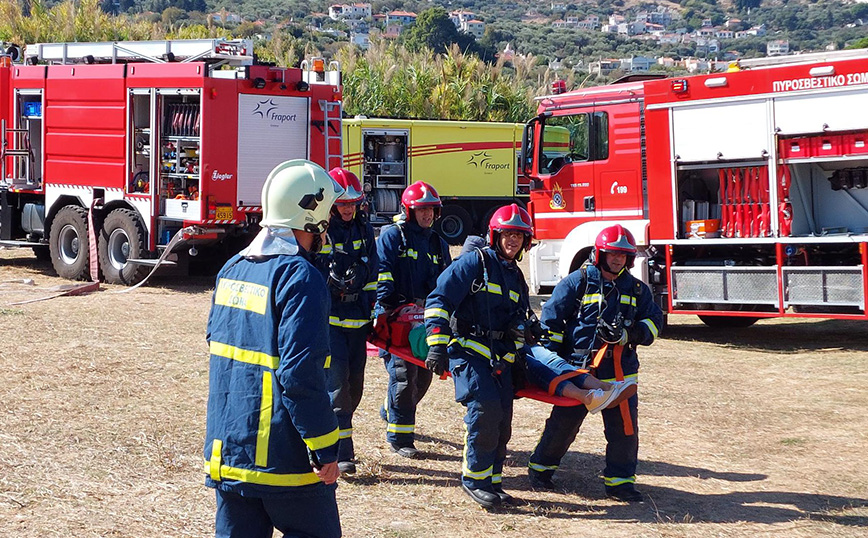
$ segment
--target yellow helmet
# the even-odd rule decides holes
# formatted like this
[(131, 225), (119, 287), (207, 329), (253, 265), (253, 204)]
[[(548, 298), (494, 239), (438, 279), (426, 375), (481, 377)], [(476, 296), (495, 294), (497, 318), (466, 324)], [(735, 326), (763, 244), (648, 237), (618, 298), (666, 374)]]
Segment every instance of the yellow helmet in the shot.
[(302, 230), (312, 233), (322, 233), (327, 229), (331, 207), (344, 190), (325, 170), (315, 163), (305, 160), (297, 159), (281, 163), (270, 172), (262, 188), (262, 198), (263, 218), (260, 225), (278, 228), (286, 228)]

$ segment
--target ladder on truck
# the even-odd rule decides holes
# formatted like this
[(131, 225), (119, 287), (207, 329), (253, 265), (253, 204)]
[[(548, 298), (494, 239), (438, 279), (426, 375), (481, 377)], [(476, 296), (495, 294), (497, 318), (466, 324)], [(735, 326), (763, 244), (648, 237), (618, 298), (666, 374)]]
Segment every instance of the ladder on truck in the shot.
[[(322, 128), (325, 140), (325, 158), (326, 170), (330, 170), (335, 167), (342, 167), (343, 150), (342, 139), (342, 103), (338, 101), (337, 102), (321, 100), (319, 104), (324, 116), (324, 124)], [(337, 141), (338, 153), (332, 152), (332, 141)], [(333, 122), (337, 122), (337, 127), (334, 126)]]
[[(7, 128), (7, 120), (3, 119), (0, 123), (0, 139), (2, 143), (0, 147), (0, 182), (5, 182), (14, 186), (20, 186), (21, 184), (34, 185), (32, 174), (35, 158), (32, 150), (18, 145), (24, 146), (28, 143), (21, 144), (23, 138), (29, 134), (28, 129), (12, 128)], [(16, 176), (12, 176), (12, 172), (7, 172), (7, 157), (14, 157), (14, 169)], [(8, 140), (11, 133), (13, 142), (10, 147)], [(16, 175), (22, 170), (24, 171), (23, 175)]]
[(26, 46), (25, 63), (30, 64), (44, 63), (55, 64), (84, 63), (113, 63), (133, 61), (159, 63), (177, 62), (182, 63), (201, 61), (207, 62), (215, 66), (224, 65), (245, 66), (254, 64), (253, 41), (248, 39), (229, 40), (224, 38), (207, 39), (138, 41), (95, 42), (38, 43)]

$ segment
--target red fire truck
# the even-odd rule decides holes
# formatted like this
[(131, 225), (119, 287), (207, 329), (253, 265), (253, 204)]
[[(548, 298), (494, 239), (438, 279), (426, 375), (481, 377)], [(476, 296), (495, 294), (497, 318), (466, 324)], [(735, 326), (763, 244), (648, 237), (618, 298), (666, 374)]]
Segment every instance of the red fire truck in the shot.
[(630, 229), (646, 253), (633, 270), (650, 285), (665, 313), (696, 314), (710, 326), (747, 326), (762, 318), (796, 316), (867, 319), (868, 280), (868, 114), (868, 53), (865, 49), (743, 61), (724, 73), (665, 79), (639, 75), (608, 86), (559, 93), (539, 98), (538, 115), (527, 124), (522, 157), (523, 172), (531, 178), (531, 207), (539, 243), (530, 253), (530, 277), (534, 290), (552, 286), (587, 259), (598, 231), (617, 222)]
[(269, 171), (280, 162), (294, 158), (308, 158), (325, 167), (338, 166), (341, 161), (341, 91), (339, 67), (317, 59), (303, 62), (301, 68), (278, 68), (256, 63), (250, 40), (205, 39), (173, 41), (38, 44), (29, 46), (18, 64), (14, 47), (0, 62), (0, 167), (0, 245), (33, 248), (37, 256), (50, 257), (57, 274), (70, 279), (104, 278), (109, 283), (132, 284), (144, 278), (149, 264), (197, 253), (196, 247), (217, 245), (250, 234), (261, 217), (260, 190)]

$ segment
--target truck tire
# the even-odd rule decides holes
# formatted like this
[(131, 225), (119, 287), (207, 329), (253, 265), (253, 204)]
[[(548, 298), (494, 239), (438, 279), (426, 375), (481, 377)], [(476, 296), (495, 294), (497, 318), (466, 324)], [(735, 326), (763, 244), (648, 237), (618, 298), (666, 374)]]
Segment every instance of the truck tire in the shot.
[(462, 245), (471, 229), (472, 221), (470, 214), (460, 206), (452, 205), (447, 205), (442, 208), (441, 216), (434, 224), (435, 230), (439, 235), (451, 245)]
[(703, 323), (712, 328), (720, 329), (735, 328), (746, 328), (751, 326), (757, 322), (760, 318), (756, 317), (740, 316), (699, 315), (698, 317)]
[(133, 285), (141, 281), (147, 274), (148, 268), (138, 264), (127, 263), (128, 258), (143, 258), (147, 250), (145, 239), (145, 231), (136, 213), (129, 209), (115, 209), (108, 214), (99, 233), (98, 247), (100, 267), (106, 282), (112, 284)]
[(88, 242), (87, 211), (80, 206), (70, 205), (60, 209), (52, 221), (49, 237), (49, 246), (52, 264), (55, 270), (60, 277), (72, 280), (89, 280), (89, 251)]

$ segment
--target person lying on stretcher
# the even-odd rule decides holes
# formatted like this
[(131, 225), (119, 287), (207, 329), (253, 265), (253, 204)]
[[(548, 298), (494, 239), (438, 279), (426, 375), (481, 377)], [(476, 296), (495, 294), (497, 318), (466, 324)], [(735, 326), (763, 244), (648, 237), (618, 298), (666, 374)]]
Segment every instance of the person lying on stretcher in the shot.
[(524, 276), (516, 263), (530, 246), (532, 227), (530, 215), (516, 204), (499, 208), (490, 219), (487, 246), (466, 252), (441, 274), (434, 289), (426, 300), (424, 316), (429, 348), (425, 365), (439, 376), (448, 370), (454, 380), (456, 401), (466, 406), (465, 423), (467, 432), (462, 470), (462, 489), (476, 502), (487, 509), (511, 501), (512, 497), (503, 491), (501, 473), (510, 436), (515, 383), (523, 377), (552, 395), (557, 395), (581, 401), (593, 412), (615, 404), (636, 391), (629, 383), (605, 383), (571, 365), (553, 352), (534, 344), (534, 315), (530, 308), (529, 293)]

